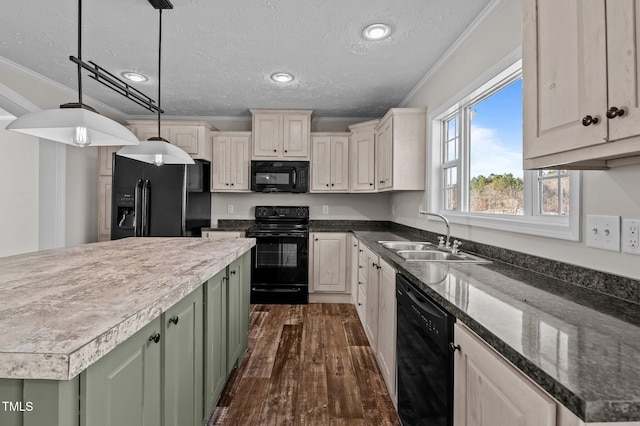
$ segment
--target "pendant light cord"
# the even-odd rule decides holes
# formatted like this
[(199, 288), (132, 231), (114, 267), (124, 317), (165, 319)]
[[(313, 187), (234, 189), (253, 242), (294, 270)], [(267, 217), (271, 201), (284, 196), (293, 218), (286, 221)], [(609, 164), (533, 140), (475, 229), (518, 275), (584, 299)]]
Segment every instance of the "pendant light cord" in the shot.
[(82, 78), (81, 72), (82, 68), (80, 64), (82, 60), (81, 52), (82, 44), (82, 0), (78, 0), (78, 59), (79, 61), (77, 65), (78, 81), (79, 106), (82, 107)]
[(159, 10), (159, 35), (158, 40), (159, 38), (158, 51), (158, 112), (157, 110), (158, 118), (158, 138), (161, 138), (161, 60), (162, 48), (161, 50), (162, 44), (162, 7)]

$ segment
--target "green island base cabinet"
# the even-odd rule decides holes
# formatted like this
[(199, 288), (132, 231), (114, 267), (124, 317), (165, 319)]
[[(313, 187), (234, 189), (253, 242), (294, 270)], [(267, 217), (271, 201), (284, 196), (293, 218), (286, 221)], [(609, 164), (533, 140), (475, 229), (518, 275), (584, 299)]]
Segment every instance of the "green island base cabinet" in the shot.
[(0, 426), (177, 426), (206, 424), (216, 405), (232, 369), (238, 365), (247, 348), (249, 326), (250, 252), (243, 255), (152, 321), (70, 381), (6, 379), (0, 379), (0, 401), (7, 401), (7, 407), (0, 410)]

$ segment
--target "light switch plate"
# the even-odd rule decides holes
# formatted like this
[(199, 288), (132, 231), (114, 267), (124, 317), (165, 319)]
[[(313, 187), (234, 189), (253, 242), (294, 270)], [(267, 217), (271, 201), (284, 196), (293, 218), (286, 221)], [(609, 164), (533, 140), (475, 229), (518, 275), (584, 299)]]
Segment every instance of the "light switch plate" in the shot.
[(635, 254), (640, 254), (640, 219), (623, 219), (622, 224), (622, 251), (626, 253)]
[(587, 247), (590, 247), (620, 252), (620, 216), (591, 215), (587, 215), (586, 238)]
[(227, 213), (229, 214), (233, 214), (234, 212), (234, 205), (232, 204), (228, 204), (227, 207)]

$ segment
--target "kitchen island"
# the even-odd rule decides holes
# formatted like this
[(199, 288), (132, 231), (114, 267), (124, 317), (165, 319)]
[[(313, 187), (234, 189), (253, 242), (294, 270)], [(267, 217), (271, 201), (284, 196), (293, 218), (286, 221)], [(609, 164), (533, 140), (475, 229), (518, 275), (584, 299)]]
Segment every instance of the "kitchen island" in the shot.
[[(95, 424), (83, 409), (91, 409), (90, 385), (96, 387), (94, 371), (104, 369), (118, 351), (138, 338), (143, 343), (133, 346), (132, 359), (141, 353), (142, 379), (148, 379), (164, 386), (171, 375), (171, 348), (191, 355), (190, 364), (201, 372), (224, 364), (225, 374), (237, 360), (220, 359), (220, 354), (212, 354), (220, 345), (231, 353), (227, 346), (228, 336), (221, 336), (220, 324), (212, 319), (228, 320), (227, 329), (233, 326), (232, 339), (239, 349), (246, 348), (246, 331), (248, 327), (248, 281), (249, 251), (255, 243), (254, 239), (212, 240), (193, 238), (130, 238), (0, 258), (0, 399), (4, 402), (0, 409), (0, 425), (24, 424)], [(171, 391), (158, 389), (158, 419), (165, 418), (165, 424), (174, 424), (164, 404)], [(138, 383), (119, 383), (132, 389), (130, 398), (134, 401)], [(207, 339), (214, 335), (220, 340), (214, 348)], [(184, 334), (175, 336), (175, 344), (169, 339), (173, 330)], [(229, 271), (232, 264), (238, 264), (238, 270)], [(195, 349), (184, 348), (185, 342), (192, 344)], [(133, 419), (130, 424), (154, 423), (146, 421), (141, 423)], [(243, 352), (233, 347), (233, 356)]]

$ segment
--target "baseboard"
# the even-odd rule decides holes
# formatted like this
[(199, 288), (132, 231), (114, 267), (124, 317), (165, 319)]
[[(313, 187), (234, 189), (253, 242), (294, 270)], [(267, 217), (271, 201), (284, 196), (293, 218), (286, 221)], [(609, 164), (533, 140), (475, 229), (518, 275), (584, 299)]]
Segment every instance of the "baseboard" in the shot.
[(352, 299), (350, 294), (321, 293), (309, 293), (309, 303), (353, 303)]

